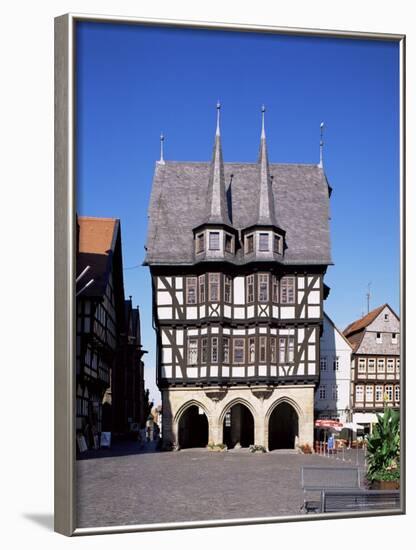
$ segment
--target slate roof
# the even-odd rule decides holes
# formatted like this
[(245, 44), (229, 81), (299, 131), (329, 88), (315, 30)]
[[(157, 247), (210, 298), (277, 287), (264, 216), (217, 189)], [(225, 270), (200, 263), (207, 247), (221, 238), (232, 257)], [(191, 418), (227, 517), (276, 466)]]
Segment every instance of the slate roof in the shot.
[[(156, 164), (148, 213), (149, 217), (145, 265), (190, 265), (194, 263), (194, 252), (193, 229), (200, 224), (206, 210), (207, 191), (211, 162), (180, 162), (166, 161)], [(269, 171), (272, 178), (272, 193), (275, 214), (280, 227), (286, 231), (286, 248), (283, 263), (288, 264), (310, 264), (327, 265), (331, 263), (329, 224), (329, 188), (323, 169), (314, 164), (269, 164)], [(260, 184), (258, 163), (224, 163), (224, 173), (230, 217), (233, 227), (239, 230), (256, 224), (259, 210)], [(235, 263), (245, 263), (240, 249), (235, 256)]]

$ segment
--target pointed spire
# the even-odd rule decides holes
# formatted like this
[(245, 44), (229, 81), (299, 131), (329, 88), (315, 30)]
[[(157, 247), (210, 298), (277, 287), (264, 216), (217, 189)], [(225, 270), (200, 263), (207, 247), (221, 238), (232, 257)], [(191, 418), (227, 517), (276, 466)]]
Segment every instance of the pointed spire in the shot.
[(324, 147), (323, 138), (324, 122), (321, 122), (320, 127), (320, 160), (319, 165), (322, 169), (323, 167), (323, 145)]
[(260, 182), (259, 205), (258, 216), (257, 223), (261, 225), (277, 225), (275, 218), (274, 201), (269, 168), (265, 130), (265, 106), (263, 105), (261, 109), (262, 115), (262, 126), (259, 158), (258, 162), (260, 166)]
[(159, 163), (161, 164), (165, 164), (164, 157), (164, 140), (165, 138), (163, 133), (161, 133), (160, 138), (160, 158)]
[(221, 105), (219, 101), (217, 101), (217, 122), (214, 147), (209, 180), (207, 198), (207, 222), (212, 223), (231, 224), (228, 212), (225, 184), (224, 168), (221, 143), (220, 130), (220, 113)]

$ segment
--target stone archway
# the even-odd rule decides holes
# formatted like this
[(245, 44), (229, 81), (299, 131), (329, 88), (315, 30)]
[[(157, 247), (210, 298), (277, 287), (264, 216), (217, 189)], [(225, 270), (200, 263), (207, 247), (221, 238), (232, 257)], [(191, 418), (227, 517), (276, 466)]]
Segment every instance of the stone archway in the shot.
[(178, 440), (179, 448), (186, 448), (205, 447), (208, 443), (208, 436), (209, 428), (208, 419), (203, 409), (197, 405), (192, 404), (183, 411), (178, 422)]
[(254, 418), (252, 413), (246, 405), (240, 402), (238, 402), (226, 409), (223, 419), (223, 441), (230, 450), (239, 444), (242, 447), (248, 447), (254, 443)]
[(299, 435), (299, 416), (295, 408), (289, 402), (281, 401), (273, 410), (269, 416), (268, 425), (268, 445), (269, 451), (276, 449), (294, 449)]

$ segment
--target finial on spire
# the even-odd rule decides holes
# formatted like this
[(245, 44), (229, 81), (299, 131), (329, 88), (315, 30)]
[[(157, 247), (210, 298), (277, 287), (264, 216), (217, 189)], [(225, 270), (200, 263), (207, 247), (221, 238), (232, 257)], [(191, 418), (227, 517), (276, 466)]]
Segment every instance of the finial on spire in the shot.
[(264, 103), (261, 108), (262, 116), (262, 125), (261, 138), (264, 139), (265, 139), (265, 113), (266, 109)]
[(216, 107), (217, 109), (217, 120), (216, 135), (219, 136), (220, 134), (220, 114), (221, 104), (219, 100), (218, 99)]
[(165, 163), (164, 158), (164, 141), (165, 137), (163, 133), (163, 131), (160, 136), (160, 158), (159, 162), (160, 164), (164, 164)]
[(319, 165), (322, 169), (323, 165), (323, 144), (324, 146), (323, 138), (324, 122), (321, 122), (320, 127), (320, 160)]

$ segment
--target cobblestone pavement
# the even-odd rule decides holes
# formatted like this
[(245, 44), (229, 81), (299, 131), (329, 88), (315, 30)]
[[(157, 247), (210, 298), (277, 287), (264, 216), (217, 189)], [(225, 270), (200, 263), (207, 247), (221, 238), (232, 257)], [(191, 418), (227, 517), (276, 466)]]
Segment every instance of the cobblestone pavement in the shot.
[[(355, 450), (345, 453), (345, 461), (333, 458), (275, 451), (267, 454), (251, 453), (246, 449), (224, 452), (211, 452), (204, 449), (192, 449), (175, 452), (153, 452), (155, 447), (152, 443), (139, 450), (137, 443), (122, 445), (111, 450), (103, 450), (101, 456), (77, 461), (77, 493), (78, 527), (86, 527), (227, 519), (266, 517), (299, 514), (303, 498), (300, 486), (300, 470), (303, 465), (318, 465), (339, 467), (356, 466), (357, 454)], [(362, 466), (362, 452), (358, 457)]]

